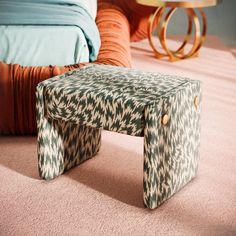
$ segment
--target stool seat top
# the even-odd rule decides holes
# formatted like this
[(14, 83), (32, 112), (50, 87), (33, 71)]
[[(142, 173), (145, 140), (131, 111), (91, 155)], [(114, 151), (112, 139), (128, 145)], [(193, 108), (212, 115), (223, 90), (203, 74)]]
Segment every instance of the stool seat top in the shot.
[(185, 85), (193, 81), (180, 76), (166, 75), (158, 73), (147, 72), (118, 67), (102, 65), (89, 65), (82, 68), (48, 80), (39, 84), (44, 85), (44, 96), (46, 108), (50, 117), (60, 120), (69, 121), (86, 125), (97, 128), (101, 128), (123, 133), (134, 135), (141, 136), (143, 131), (145, 107), (150, 106), (160, 106), (161, 109), (162, 100), (174, 93)]
[(144, 5), (154, 7), (175, 7), (192, 8), (199, 8), (206, 7), (215, 6), (220, 3), (221, 3), (222, 0), (136, 0), (136, 2), (142, 5)]

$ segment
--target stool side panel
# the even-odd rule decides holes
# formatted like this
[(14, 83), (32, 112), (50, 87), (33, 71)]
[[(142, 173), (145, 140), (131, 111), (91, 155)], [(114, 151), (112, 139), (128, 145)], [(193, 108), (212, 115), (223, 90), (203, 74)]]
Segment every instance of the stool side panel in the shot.
[(43, 83), (37, 87), (36, 98), (36, 116), (38, 132), (38, 162), (39, 174), (41, 178), (48, 180), (52, 179), (63, 173), (73, 167), (92, 157), (97, 154), (101, 145), (101, 130), (78, 125), (67, 122), (61, 122), (56, 120), (50, 119), (47, 115), (44, 103), (44, 88)]
[[(198, 168), (200, 137), (200, 118), (201, 104), (197, 109), (194, 105), (194, 97), (197, 96), (201, 97), (201, 92), (200, 83), (197, 81), (190, 81), (189, 83), (177, 88), (168, 95), (162, 98), (158, 104), (154, 104), (146, 107), (145, 114), (144, 143), (144, 179), (143, 183), (144, 187), (144, 202), (147, 207), (152, 209), (157, 207), (179, 190), (193, 178), (195, 177)], [(162, 125), (162, 116), (167, 113), (170, 119), (166, 125)]]

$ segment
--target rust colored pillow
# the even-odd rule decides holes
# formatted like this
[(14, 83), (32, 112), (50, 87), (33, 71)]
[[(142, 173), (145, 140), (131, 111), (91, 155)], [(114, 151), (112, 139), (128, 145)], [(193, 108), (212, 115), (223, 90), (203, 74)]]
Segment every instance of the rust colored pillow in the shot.
[(112, 0), (114, 1), (109, 1), (120, 7), (124, 12), (129, 22), (130, 28), (130, 37), (131, 41), (138, 41), (147, 38), (147, 27), (149, 19), (150, 14), (154, 12), (156, 8), (142, 5), (136, 3), (136, 0)]

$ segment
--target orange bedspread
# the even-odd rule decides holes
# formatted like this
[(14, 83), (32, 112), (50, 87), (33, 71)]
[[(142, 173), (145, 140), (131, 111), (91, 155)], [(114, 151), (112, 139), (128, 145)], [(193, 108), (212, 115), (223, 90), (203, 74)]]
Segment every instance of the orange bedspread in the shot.
[[(49, 78), (83, 66), (85, 64), (79, 64), (61, 67), (56, 66), (34, 67), (23, 67), (19, 65), (10, 65), (0, 62), (0, 134), (31, 134), (36, 132), (35, 107), (35, 90), (38, 83)], [(97, 60), (92, 63), (101, 64), (108, 64), (126, 67), (131, 67), (130, 41), (136, 41), (145, 38), (147, 34), (146, 34), (148, 18), (153, 9), (148, 7), (139, 6), (134, 0), (130, 1), (120, 0), (100, 0), (98, 3), (98, 12), (96, 22), (100, 33), (101, 41), (101, 46)]]

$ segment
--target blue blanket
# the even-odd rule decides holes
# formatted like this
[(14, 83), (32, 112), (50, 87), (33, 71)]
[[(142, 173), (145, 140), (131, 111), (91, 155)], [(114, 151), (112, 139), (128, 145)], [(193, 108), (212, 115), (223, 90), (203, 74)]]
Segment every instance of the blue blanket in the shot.
[(80, 28), (83, 32), (86, 38), (89, 47), (90, 53), (90, 61), (94, 61), (97, 57), (100, 45), (100, 39), (99, 32), (95, 23), (95, 22), (87, 11), (83, 7), (79, 0), (0, 0), (0, 25), (65, 25), (76, 26)]

